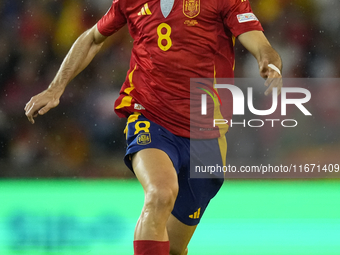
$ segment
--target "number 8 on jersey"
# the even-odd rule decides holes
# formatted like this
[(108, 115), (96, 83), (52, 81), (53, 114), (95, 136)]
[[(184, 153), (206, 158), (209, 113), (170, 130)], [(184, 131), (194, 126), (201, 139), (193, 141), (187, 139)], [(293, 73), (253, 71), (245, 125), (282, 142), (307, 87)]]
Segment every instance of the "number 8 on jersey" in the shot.
[[(169, 50), (172, 45), (172, 41), (170, 37), (171, 33), (171, 28), (168, 24), (164, 23), (162, 23), (157, 27), (158, 41), (158, 45), (161, 50), (165, 51)], [(162, 29), (164, 28), (166, 29), (166, 33), (164, 34), (162, 33)], [(164, 46), (162, 43), (164, 39), (166, 42), (166, 44)]]

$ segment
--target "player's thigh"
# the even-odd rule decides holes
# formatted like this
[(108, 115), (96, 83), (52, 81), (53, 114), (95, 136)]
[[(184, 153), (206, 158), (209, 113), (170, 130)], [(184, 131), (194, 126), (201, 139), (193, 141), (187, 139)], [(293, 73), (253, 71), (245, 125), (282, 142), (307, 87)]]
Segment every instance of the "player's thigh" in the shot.
[(189, 226), (181, 222), (175, 217), (171, 214), (168, 220), (167, 225), (167, 230), (170, 242), (170, 254), (173, 255), (183, 255), (187, 254), (186, 252), (187, 246), (190, 240), (196, 229), (197, 225), (193, 226)]
[(146, 193), (151, 193), (161, 198), (171, 196), (175, 199), (177, 195), (178, 191), (178, 185), (177, 174), (172, 162), (167, 154), (163, 151), (159, 149), (151, 148), (147, 148), (139, 151), (132, 156), (132, 166), (137, 178), (143, 187)]

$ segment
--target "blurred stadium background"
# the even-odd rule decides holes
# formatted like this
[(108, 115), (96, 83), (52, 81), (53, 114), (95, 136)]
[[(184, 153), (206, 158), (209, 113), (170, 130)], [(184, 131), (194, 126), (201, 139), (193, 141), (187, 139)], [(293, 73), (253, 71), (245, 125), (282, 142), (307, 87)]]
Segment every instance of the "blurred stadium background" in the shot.
[[(19, 254), (132, 254), (133, 229), (143, 202), (142, 189), (122, 162), (125, 145), (123, 133), (125, 122), (114, 114), (113, 105), (128, 68), (132, 40), (125, 27), (110, 39), (88, 68), (69, 85), (58, 107), (36, 121), (35, 126), (28, 123), (23, 110), (25, 103), (34, 95), (47, 87), (72, 43), (86, 29), (94, 25), (110, 6), (112, 0), (44, 0), (36, 1), (0, 0), (0, 226), (0, 254), (6, 255)], [(265, 32), (274, 47), (282, 55), (285, 77), (317, 79), (318, 86), (311, 87), (312, 99), (308, 107), (314, 116), (308, 118), (291, 111), (292, 116), (299, 120), (299, 125), (293, 129), (278, 128), (272, 129), (232, 128), (228, 138), (228, 162), (232, 165), (258, 165), (262, 163), (285, 164), (339, 164), (340, 148), (340, 64), (340, 2), (336, 0), (251, 0), (252, 7), (265, 28)], [(278, 176), (229, 176), (221, 192), (211, 204), (189, 247), (190, 254), (283, 254), (339, 254), (340, 224), (340, 189), (339, 174), (333, 173), (310, 173), (285, 175), (285, 180), (274, 178)], [(248, 78), (259, 77), (256, 61), (237, 43), (236, 77)], [(263, 88), (257, 88), (259, 94), (263, 92)]]

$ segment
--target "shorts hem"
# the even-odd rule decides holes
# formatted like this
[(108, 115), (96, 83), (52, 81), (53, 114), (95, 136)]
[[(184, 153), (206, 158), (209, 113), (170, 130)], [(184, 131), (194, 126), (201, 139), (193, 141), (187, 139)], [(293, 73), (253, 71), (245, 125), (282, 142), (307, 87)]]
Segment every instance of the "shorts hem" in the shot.
[(184, 219), (175, 212), (173, 211), (171, 214), (178, 220), (182, 223), (189, 226), (195, 226), (199, 224), (201, 218), (197, 219), (193, 220), (195, 219)]

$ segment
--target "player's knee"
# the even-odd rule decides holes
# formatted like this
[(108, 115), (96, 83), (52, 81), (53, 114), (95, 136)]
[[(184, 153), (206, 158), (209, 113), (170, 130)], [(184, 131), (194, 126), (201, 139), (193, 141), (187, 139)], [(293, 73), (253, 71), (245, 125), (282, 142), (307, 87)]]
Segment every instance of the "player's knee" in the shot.
[(145, 202), (145, 206), (151, 209), (157, 209), (157, 210), (161, 209), (165, 210), (169, 210), (171, 211), (174, 205), (177, 195), (178, 191), (178, 187), (174, 185), (174, 187), (162, 187), (162, 185), (158, 186), (160, 187), (154, 187), (146, 191)]

